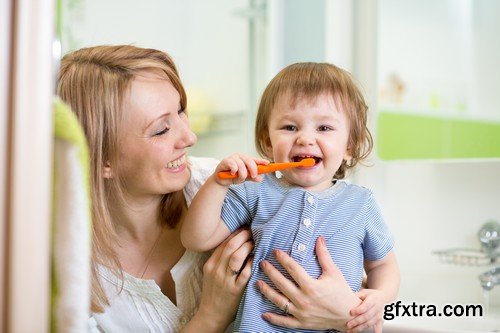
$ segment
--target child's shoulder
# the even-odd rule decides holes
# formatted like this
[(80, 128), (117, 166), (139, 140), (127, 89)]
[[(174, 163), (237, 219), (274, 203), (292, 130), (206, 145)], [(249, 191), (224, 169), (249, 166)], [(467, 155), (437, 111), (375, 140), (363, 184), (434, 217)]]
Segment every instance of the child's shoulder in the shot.
[(370, 189), (361, 185), (355, 184), (352, 183), (347, 180), (336, 180), (339, 182), (345, 187), (344, 191), (346, 195), (352, 196), (353, 195), (362, 197), (366, 198), (373, 197), (373, 191)]
[(247, 196), (251, 196), (266, 197), (270, 195), (275, 196), (279, 195), (279, 187), (269, 174), (265, 174), (261, 182), (250, 181), (246, 181), (238, 184), (230, 185), (230, 191), (243, 194)]
[(236, 184), (229, 186), (232, 188), (244, 188), (248, 191), (249, 190), (261, 191), (267, 189), (273, 188), (276, 186), (269, 176), (269, 174), (264, 174), (263, 176), (263, 180), (259, 182), (248, 180), (242, 183)]

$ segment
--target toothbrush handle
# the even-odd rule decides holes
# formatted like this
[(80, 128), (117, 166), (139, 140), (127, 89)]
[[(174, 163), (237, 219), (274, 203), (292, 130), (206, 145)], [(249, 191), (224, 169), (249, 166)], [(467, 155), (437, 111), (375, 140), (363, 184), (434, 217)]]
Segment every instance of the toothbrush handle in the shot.
[(221, 179), (234, 179), (238, 177), (238, 175), (237, 173), (233, 175), (230, 171), (221, 171), (216, 175)]
[[(287, 168), (299, 166), (299, 163), (271, 163), (267, 165), (257, 165), (258, 174), (260, 174), (272, 172), (287, 169)], [(238, 174), (237, 173), (233, 175), (230, 171), (220, 171), (222, 172), (218, 172), (217, 176), (221, 179), (233, 179), (238, 178)]]

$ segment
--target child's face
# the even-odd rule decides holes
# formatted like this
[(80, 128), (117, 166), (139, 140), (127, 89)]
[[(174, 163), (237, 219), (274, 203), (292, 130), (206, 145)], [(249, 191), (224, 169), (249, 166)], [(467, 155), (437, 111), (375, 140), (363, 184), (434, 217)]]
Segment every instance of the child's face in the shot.
[(320, 191), (330, 187), (333, 177), (344, 159), (350, 159), (348, 147), (349, 125), (345, 112), (337, 107), (333, 97), (326, 93), (312, 99), (298, 99), (294, 109), (290, 105), (290, 99), (286, 93), (278, 99), (269, 117), (269, 132), (270, 144), (267, 148), (269, 153), (275, 162), (281, 162), (298, 161), (306, 157), (314, 157), (317, 163), (312, 167), (302, 167), (289, 169), (282, 172), (285, 180), (292, 184), (301, 186), (311, 191)]

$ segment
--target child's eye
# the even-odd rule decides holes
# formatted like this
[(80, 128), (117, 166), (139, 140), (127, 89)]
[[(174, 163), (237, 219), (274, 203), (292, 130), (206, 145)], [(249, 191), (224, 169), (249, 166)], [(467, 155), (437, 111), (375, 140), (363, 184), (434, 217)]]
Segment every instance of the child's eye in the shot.
[(329, 126), (323, 125), (319, 127), (318, 130), (321, 131), (329, 131), (333, 130), (333, 128)]
[(296, 131), (297, 129), (297, 127), (293, 125), (286, 125), (281, 128), (287, 131)]

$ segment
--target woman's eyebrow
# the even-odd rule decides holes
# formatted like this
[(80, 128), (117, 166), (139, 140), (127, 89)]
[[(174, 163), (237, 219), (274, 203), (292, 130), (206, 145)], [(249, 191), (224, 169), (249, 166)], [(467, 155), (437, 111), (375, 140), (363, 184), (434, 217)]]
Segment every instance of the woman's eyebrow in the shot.
[(151, 126), (156, 122), (161, 119), (166, 117), (170, 115), (171, 112), (166, 112), (159, 116), (154, 119), (147, 124), (144, 128), (144, 129), (148, 129)]

